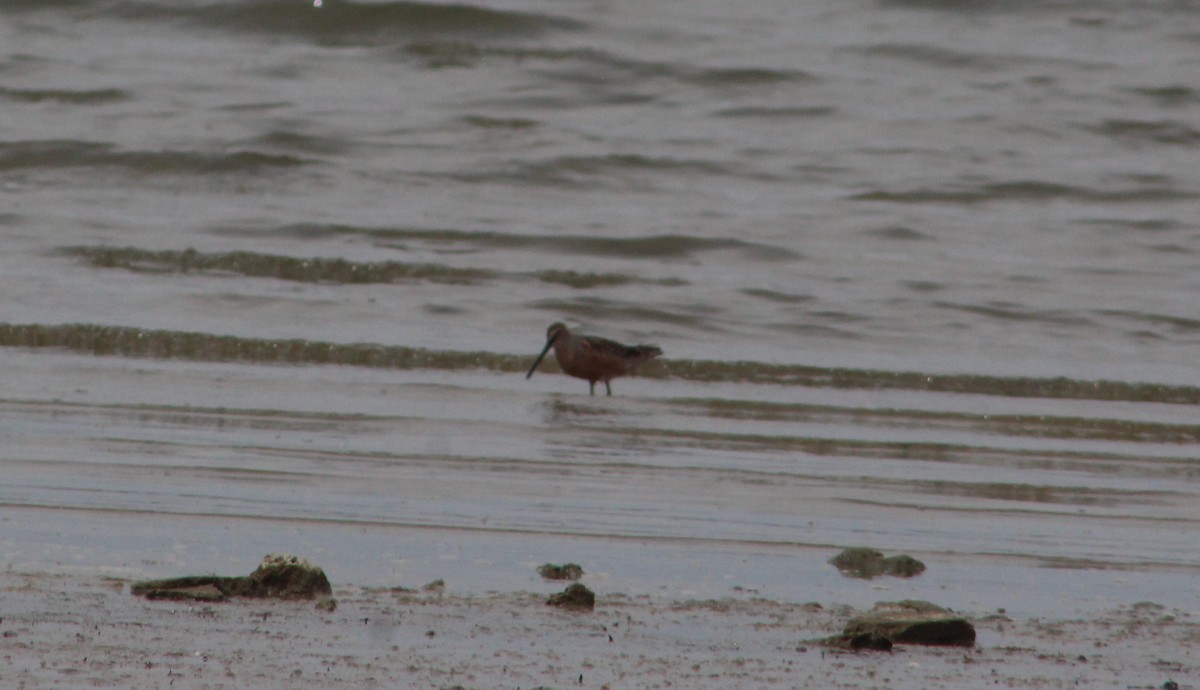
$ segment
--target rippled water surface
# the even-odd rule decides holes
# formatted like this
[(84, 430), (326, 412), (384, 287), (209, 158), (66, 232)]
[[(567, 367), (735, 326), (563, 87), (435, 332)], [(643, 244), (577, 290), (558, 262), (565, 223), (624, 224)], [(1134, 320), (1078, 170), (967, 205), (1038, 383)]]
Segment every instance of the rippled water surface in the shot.
[[(0, 396), (0, 542), (11, 564), (122, 568), (158, 576), (189, 570), (247, 571), (266, 550), (303, 551), (345, 582), (409, 585), (439, 576), (462, 589), (530, 585), (534, 564), (575, 559), (610, 589), (723, 594), (738, 586), (783, 599), (873, 601), (883, 587), (957, 607), (1074, 608), (1145, 599), (1193, 606), (1198, 589), (1200, 265), (1200, 89), (1196, 82), (1200, 16), (1189, 2), (780, 2), (372, 2), (79, 0), (0, 4), (0, 340), (5, 368)], [(529, 381), (523, 377), (553, 320), (627, 342), (655, 342), (666, 354), (601, 398), (548, 363)], [(841, 547), (861, 545), (912, 553), (930, 566), (918, 580), (869, 584), (841, 579), (825, 561)]]

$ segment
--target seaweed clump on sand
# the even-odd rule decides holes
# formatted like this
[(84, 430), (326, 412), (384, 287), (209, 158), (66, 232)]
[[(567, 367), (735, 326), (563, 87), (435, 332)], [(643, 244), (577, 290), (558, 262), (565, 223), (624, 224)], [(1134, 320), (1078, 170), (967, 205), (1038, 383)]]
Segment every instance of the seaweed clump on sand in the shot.
[(927, 568), (922, 562), (906, 554), (902, 554), (885, 558), (882, 553), (874, 549), (863, 547), (852, 547), (842, 551), (830, 561), (844, 576), (869, 579), (883, 575), (902, 577), (911, 577), (922, 574)]
[(594, 610), (595, 602), (595, 594), (585, 586), (578, 583), (570, 584), (563, 592), (550, 596), (547, 601), (547, 605), (579, 610)]
[(573, 563), (569, 563), (561, 565), (547, 563), (538, 567), (537, 571), (541, 577), (550, 580), (567, 580), (576, 581), (580, 579), (584, 573), (582, 567)]
[(323, 570), (303, 558), (285, 554), (268, 554), (250, 575), (233, 577), (206, 575), (142, 581), (132, 584), (131, 594), (153, 600), (191, 600), (211, 602), (222, 602), (234, 597), (255, 598), (275, 598), (287, 600), (318, 600), (318, 608), (333, 610), (336, 606), (331, 586)]

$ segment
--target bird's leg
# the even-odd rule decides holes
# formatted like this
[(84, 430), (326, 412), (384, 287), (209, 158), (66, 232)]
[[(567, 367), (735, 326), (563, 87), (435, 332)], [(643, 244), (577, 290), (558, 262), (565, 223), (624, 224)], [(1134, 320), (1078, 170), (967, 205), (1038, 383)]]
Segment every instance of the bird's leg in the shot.
[(594, 396), (595, 394), (594, 388), (595, 382), (596, 381), (589, 381), (589, 394)]
[(610, 396), (612, 395), (611, 388), (609, 383), (607, 380), (604, 382), (606, 387), (607, 395)]

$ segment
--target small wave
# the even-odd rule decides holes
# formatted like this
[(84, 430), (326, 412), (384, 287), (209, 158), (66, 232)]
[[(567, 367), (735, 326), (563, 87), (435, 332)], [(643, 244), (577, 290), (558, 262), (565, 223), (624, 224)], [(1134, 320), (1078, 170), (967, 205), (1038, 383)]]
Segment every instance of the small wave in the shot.
[(1194, 200), (1195, 193), (1162, 184), (1146, 185), (1136, 188), (1104, 190), (1031, 180), (1014, 181), (967, 186), (959, 188), (923, 188), (901, 191), (879, 190), (850, 195), (851, 200), (915, 204), (935, 203), (954, 204), (975, 204), (1000, 201), (1030, 201), (1034, 202), (1063, 200), (1080, 201), (1094, 203), (1125, 203)]
[(703, 67), (681, 68), (677, 66), (673, 68), (679, 72), (681, 81), (708, 88), (726, 89), (731, 87), (741, 89), (759, 86), (775, 86), (781, 84), (805, 81), (816, 81), (816, 77), (803, 71), (755, 67)]
[(955, 11), (959, 12), (968, 11), (990, 10), (992, 3), (983, 0), (879, 0), (880, 4), (887, 8), (893, 8), (940, 11)]
[(681, 159), (633, 154), (570, 155), (532, 161), (517, 160), (492, 168), (447, 174), (453, 180), (475, 184), (500, 183), (539, 187), (561, 187), (588, 191), (601, 188), (644, 190), (655, 176), (661, 174), (672, 180), (696, 176), (711, 177), (766, 178), (762, 173), (750, 174), (728, 165), (711, 160)]
[(1181, 225), (1177, 220), (1166, 218), (1145, 218), (1141, 219), (1129, 218), (1091, 218), (1077, 221), (1081, 224), (1110, 230), (1123, 234), (1131, 230), (1140, 233), (1150, 232), (1157, 233), (1179, 229)]
[(306, 155), (335, 156), (346, 153), (351, 147), (351, 143), (345, 139), (309, 135), (288, 131), (272, 131), (255, 139), (257, 144), (270, 149), (274, 149)]
[(347, 284), (390, 283), (405, 280), (423, 280), (437, 283), (458, 284), (472, 284), (497, 276), (492, 271), (458, 268), (435, 264), (410, 264), (395, 262), (356, 262), (340, 259), (297, 258), (243, 251), (223, 253), (202, 253), (192, 249), (181, 251), (151, 251), (134, 248), (84, 247), (69, 247), (62, 250), (67, 254), (84, 258), (95, 267), (118, 268), (141, 272), (173, 272), (220, 271), (255, 277), (265, 277), (298, 282), (326, 282)]
[(766, 289), (747, 288), (740, 290), (743, 294), (775, 303), (784, 304), (796, 304), (806, 302), (810, 302), (816, 299), (814, 296), (810, 295), (785, 293)]
[(91, 165), (113, 149), (112, 145), (74, 140), (41, 140), (37, 141), (0, 142), (0, 170), (9, 171), (33, 168), (60, 167), (73, 167)]
[(470, 115), (462, 118), (465, 123), (482, 129), (497, 130), (521, 130), (534, 128), (542, 124), (537, 120), (526, 118), (499, 118), (482, 115)]
[(490, 46), (483, 49), (486, 54), (524, 60), (532, 58), (551, 62), (574, 63), (582, 68), (565, 74), (571, 82), (603, 84), (626, 81), (641, 82), (664, 79), (706, 88), (724, 89), (733, 86), (740, 89), (819, 80), (812, 74), (803, 70), (752, 66), (713, 66), (682, 62), (670, 62), (635, 59), (607, 51), (588, 48), (567, 49), (517, 48)]
[(405, 45), (402, 50), (404, 55), (420, 59), (428, 68), (457, 67), (472, 67), (485, 58), (513, 61), (524, 65), (534, 61), (542, 63), (560, 63), (574, 61), (594, 61), (603, 57), (604, 53), (586, 48), (557, 49), (540, 46), (522, 46), (500, 45), (456, 38), (434, 37), (424, 36)]
[[(57, 348), (98, 355), (260, 363), (329, 364), (398, 369), (433, 369), (444, 370), (485, 369), (501, 372), (524, 372), (530, 364), (530, 356), (478, 351), (448, 351), (364, 343), (344, 344), (304, 340), (272, 340), (199, 333), (88, 324), (41, 325), (0, 323), (0, 347)], [(1200, 388), (1192, 386), (1052, 378), (1032, 378), (958, 374), (935, 374), (734, 361), (655, 359), (639, 371), (644, 377), (671, 377), (698, 382), (730, 382), (822, 388), (879, 390), (889, 389), (1034, 398), (1200, 404)]]
[(935, 281), (917, 280), (907, 280), (900, 283), (913, 292), (924, 293), (940, 292), (948, 289), (949, 285), (945, 283), (940, 283)]
[(530, 278), (544, 282), (576, 288), (610, 287), (634, 283), (673, 286), (685, 285), (685, 281), (666, 279), (650, 281), (621, 274), (547, 270), (530, 273), (507, 273), (486, 269), (453, 267), (440, 264), (416, 264), (397, 262), (357, 262), (344, 259), (299, 258), (251, 252), (202, 253), (194, 249), (153, 251), (130, 247), (79, 246), (62, 248), (65, 254), (82, 258), (95, 268), (116, 268), (145, 273), (179, 273), (202, 272), (225, 273), (298, 282), (352, 284), (391, 283), (406, 281), (424, 281), (443, 284), (474, 285), (488, 280)]
[(606, 104), (613, 105), (650, 103), (676, 91), (671, 85), (704, 90), (718, 96), (759, 92), (776, 93), (779, 87), (820, 81), (812, 74), (801, 70), (747, 65), (700, 65), (693, 63), (642, 60), (591, 48), (556, 48), (497, 45), (476, 40), (456, 38), (448, 39), (423, 37), (404, 47), (403, 53), (432, 69), (451, 67), (475, 67), (485, 60), (505, 60), (519, 65), (526, 73), (563, 85), (565, 89), (554, 94), (517, 95), (507, 94), (489, 97), (478, 102), (481, 107), (518, 106), (524, 109), (573, 109), (585, 104)]
[[(448, 67), (472, 67), (485, 59), (505, 60), (525, 65), (530, 63), (553, 64), (576, 62), (607, 62), (605, 54), (596, 50), (585, 48), (560, 49), (541, 46), (523, 46), (501, 45), (457, 37), (422, 37), (403, 46), (402, 54), (421, 60), (425, 67), (434, 69)], [(595, 77), (583, 79), (590, 84)]]
[(1095, 326), (1094, 322), (1081, 316), (1075, 310), (1039, 310), (1029, 309), (1021, 305), (1007, 302), (991, 302), (980, 304), (966, 304), (941, 301), (934, 301), (931, 306), (940, 308), (982, 316), (1002, 321), (1013, 321), (1031, 323), (1043, 323), (1060, 326)]
[(1143, 245), (1147, 249), (1154, 252), (1165, 254), (1174, 254), (1189, 255), (1197, 252), (1191, 247), (1173, 243), (1157, 243)]
[(476, 43), (462, 40), (450, 41), (442, 41), (423, 39), (409, 44), (404, 49), (404, 53), (409, 56), (419, 58), (425, 68), (434, 69), (475, 66), (482, 59), (484, 52), (482, 47)]
[(796, 254), (784, 248), (726, 238), (710, 238), (676, 235), (649, 235), (628, 238), (577, 236), (538, 238), (524, 246), (533, 246), (575, 254), (644, 259), (685, 258), (694, 254), (703, 252), (735, 250), (758, 256), (763, 255), (772, 257), (776, 260), (788, 260), (800, 258)]
[(715, 309), (709, 304), (675, 304), (669, 309), (660, 309), (637, 303), (610, 300), (588, 295), (572, 298), (539, 300), (528, 306), (542, 311), (561, 314), (568, 316), (581, 315), (617, 322), (669, 323), (693, 329), (712, 328), (711, 319)]
[[(1061, 0), (1015, 0), (999, 3), (988, 0), (879, 0), (880, 4), (886, 8), (942, 12), (991, 14), (1002, 13), (1057, 12), (1079, 10), (1080, 4)], [(1096, 9), (1096, 4), (1092, 3), (1087, 6), (1091, 9)]]
[(880, 57), (893, 60), (904, 60), (922, 65), (942, 68), (963, 69), (986, 71), (993, 71), (1006, 68), (1011, 60), (995, 56), (971, 52), (966, 52), (922, 44), (897, 44), (887, 43), (873, 45), (855, 50), (855, 52), (871, 57)]
[[(842, 328), (832, 324), (823, 324), (810, 321), (801, 321), (799, 322), (784, 322), (773, 324), (769, 327), (772, 331), (808, 338), (831, 340), (863, 340), (863, 334), (859, 331), (848, 328)], [(832, 319), (836, 324), (838, 320), (835, 314)]]
[(35, 141), (0, 142), (0, 170), (9, 171), (33, 169), (86, 167), (91, 168), (116, 167), (138, 174), (148, 175), (163, 174), (197, 174), (256, 172), (265, 168), (286, 168), (306, 165), (308, 161), (294, 156), (269, 154), (246, 150), (220, 153), (185, 151), (124, 151), (110, 144), (75, 140), (39, 140)]
[(109, 103), (128, 99), (130, 96), (128, 92), (118, 89), (71, 90), (65, 89), (16, 89), (0, 87), (0, 99), (12, 101), (29, 103), (54, 102), (72, 105), (95, 105)]
[(838, 112), (834, 106), (812, 106), (804, 107), (798, 106), (784, 107), (746, 106), (729, 108), (717, 111), (713, 114), (718, 117), (739, 118), (778, 119), (790, 121), (797, 119), (828, 117), (834, 115)]
[(1151, 143), (1173, 146), (1193, 146), (1200, 145), (1200, 130), (1182, 122), (1168, 120), (1150, 121), (1119, 119), (1108, 119), (1098, 125), (1086, 127), (1088, 130), (1115, 140), (1137, 144)]
[(537, 35), (550, 30), (577, 30), (583, 26), (577, 21), (538, 13), (502, 10), (461, 3), (448, 4), (402, 1), (361, 3), (347, 0), (324, 0), (319, 3), (284, 0), (262, 0), (251, 3), (212, 3), (194, 7), (171, 5), (124, 5), (124, 15), (137, 19), (178, 19), (211, 27), (224, 31), (255, 32), (274, 35), (293, 35), (329, 45), (385, 44), (396, 43), (397, 37), (436, 34), (468, 35), (475, 34), (489, 37)]
[(889, 240), (904, 241), (926, 241), (934, 239), (931, 236), (914, 229), (902, 226), (891, 226), (867, 231), (867, 234), (877, 238)]
[(654, 284), (667, 287), (679, 287), (689, 284), (681, 279), (663, 279), (650, 281), (642, 279), (637, 279), (621, 274), (615, 274), (581, 273), (573, 271), (551, 270), (542, 270), (533, 274), (539, 281), (563, 285), (574, 288), (611, 287), (633, 283), (646, 284)]
[(1171, 315), (1122, 310), (1105, 309), (1095, 312), (1108, 317), (1115, 317), (1139, 324), (1153, 326), (1155, 330), (1151, 332), (1139, 332), (1142, 336), (1151, 335), (1155, 337), (1162, 337), (1164, 329), (1174, 334), (1193, 336), (1200, 332), (1200, 319)]
[(794, 69), (767, 68), (755, 66), (711, 66), (686, 63), (645, 61), (619, 57), (608, 53), (593, 51), (587, 54), (592, 67), (598, 67), (604, 79), (622, 78), (640, 81), (651, 79), (672, 79), (684, 84), (710, 89), (725, 90), (732, 88), (742, 90), (760, 87), (774, 87), (783, 84), (818, 81), (817, 77), (805, 71)]
[(580, 68), (561, 75), (573, 82), (599, 85), (625, 81), (670, 80), (705, 88), (722, 89), (733, 87), (741, 89), (801, 82), (816, 82), (819, 78), (804, 70), (753, 66), (714, 66), (691, 63), (642, 60), (592, 48), (557, 48), (481, 45), (424, 40), (410, 45), (407, 50), (418, 53), (473, 52), (476, 56), (501, 57), (520, 61), (539, 60), (544, 62), (576, 65)]
[[(714, 238), (672, 234), (625, 237), (609, 237), (585, 235), (540, 235), (447, 229), (398, 228), (376, 228), (339, 225), (297, 224), (278, 228), (273, 232), (291, 237), (318, 239), (342, 235), (360, 235), (384, 242), (423, 242), (433, 246), (452, 247), (460, 251), (524, 250), (531, 249), (575, 255), (657, 260), (688, 258), (698, 253), (718, 251), (739, 251), (761, 259), (784, 261), (800, 259), (799, 255), (783, 247), (750, 242), (732, 238)], [(234, 228), (219, 231), (228, 234), (238, 233)]]
[(1143, 88), (1132, 88), (1126, 90), (1149, 99), (1157, 105), (1164, 107), (1180, 107), (1193, 105), (1200, 102), (1200, 91), (1186, 85), (1171, 85), (1167, 86)]

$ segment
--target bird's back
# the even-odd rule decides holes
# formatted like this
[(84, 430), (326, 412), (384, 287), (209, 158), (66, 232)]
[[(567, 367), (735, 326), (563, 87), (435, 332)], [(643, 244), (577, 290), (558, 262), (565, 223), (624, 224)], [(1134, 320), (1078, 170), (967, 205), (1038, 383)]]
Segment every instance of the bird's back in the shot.
[(568, 342), (555, 343), (556, 356), (564, 370), (569, 374), (592, 380), (605, 380), (628, 373), (646, 360), (662, 354), (662, 349), (652, 345), (641, 345), (629, 346), (605, 338), (594, 336), (571, 336)]

